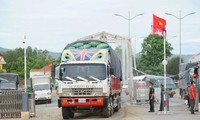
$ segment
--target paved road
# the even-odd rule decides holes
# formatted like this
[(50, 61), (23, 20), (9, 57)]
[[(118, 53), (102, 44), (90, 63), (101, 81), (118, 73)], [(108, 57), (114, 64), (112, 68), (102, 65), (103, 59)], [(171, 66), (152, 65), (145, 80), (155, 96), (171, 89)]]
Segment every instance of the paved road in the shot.
[[(123, 120), (199, 120), (200, 118), (200, 113), (198, 112), (195, 113), (195, 115), (191, 115), (189, 110), (188, 109), (186, 105), (184, 105), (184, 100), (181, 99), (177, 93), (174, 97), (175, 98), (170, 98), (170, 108), (169, 106), (170, 111), (165, 113), (163, 112), (158, 111), (159, 109), (159, 105), (158, 103), (155, 107), (155, 112), (153, 113), (148, 112), (149, 110), (149, 105), (147, 104), (138, 105), (134, 104), (131, 104), (125, 108), (125, 112), (126, 114)], [(127, 104), (129, 104), (128, 102)]]
[[(195, 115), (191, 115), (186, 105), (184, 105), (184, 101), (177, 95), (174, 96), (174, 98), (170, 98), (170, 111), (166, 113), (160, 112), (158, 111), (159, 107), (159, 104), (156, 104), (154, 113), (149, 113), (149, 104), (144, 104), (138, 105), (134, 103), (131, 104), (128, 99), (128, 96), (124, 94), (123, 93), (122, 104), (122, 108), (119, 112), (115, 113), (114, 114), (112, 117), (108, 118), (105, 119), (108, 120), (199, 120), (200, 118), (200, 113), (196, 113)], [(32, 117), (31, 120), (62, 120), (61, 110), (62, 109), (57, 107), (57, 97), (54, 93), (53, 95), (53, 99), (51, 104), (42, 104), (36, 105), (36, 117)], [(105, 118), (98, 114), (98, 113), (96, 114), (75, 114), (75, 118), (72, 120), (104, 120)], [(21, 120), (19, 119), (14, 119), (16, 120)], [(12, 120), (14, 120), (13, 119), (9, 119)]]

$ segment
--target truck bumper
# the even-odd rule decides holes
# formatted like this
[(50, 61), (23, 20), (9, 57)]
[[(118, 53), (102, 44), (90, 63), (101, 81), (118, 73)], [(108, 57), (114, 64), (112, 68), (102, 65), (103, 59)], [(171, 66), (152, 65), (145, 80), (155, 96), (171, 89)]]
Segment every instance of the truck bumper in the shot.
[(94, 107), (99, 107), (104, 106), (104, 98), (102, 97), (88, 98), (90, 97), (80, 98), (68, 98), (62, 97), (58, 99), (58, 107), (89, 107), (87, 106)]

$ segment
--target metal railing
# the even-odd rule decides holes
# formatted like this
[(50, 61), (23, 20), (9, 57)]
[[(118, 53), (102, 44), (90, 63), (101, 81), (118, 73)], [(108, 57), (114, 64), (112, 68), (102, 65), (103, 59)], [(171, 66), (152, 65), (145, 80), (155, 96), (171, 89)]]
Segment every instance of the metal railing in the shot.
[(19, 118), (21, 117), (22, 101), (22, 91), (12, 90), (0, 90), (0, 119), (3, 118)]

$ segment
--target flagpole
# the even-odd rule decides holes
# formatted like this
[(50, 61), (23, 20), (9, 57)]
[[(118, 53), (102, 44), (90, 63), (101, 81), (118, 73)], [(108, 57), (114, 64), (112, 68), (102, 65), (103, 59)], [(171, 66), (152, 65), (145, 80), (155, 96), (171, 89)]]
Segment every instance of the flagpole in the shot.
[[(164, 63), (164, 90), (166, 93), (166, 67), (167, 63), (166, 56), (166, 30), (162, 31), (164, 32), (163, 36), (164, 34), (163, 38), (164, 36), (164, 60), (163, 65)], [(167, 97), (166, 94), (163, 95), (164, 99), (163, 97), (163, 102), (166, 101), (166, 105), (164, 107), (164, 114), (166, 114), (167, 110), (167, 105), (168, 107), (167, 103), (168, 105), (167, 101)]]
[(166, 67), (167, 63), (166, 56), (166, 29), (164, 32), (164, 89), (166, 92)]

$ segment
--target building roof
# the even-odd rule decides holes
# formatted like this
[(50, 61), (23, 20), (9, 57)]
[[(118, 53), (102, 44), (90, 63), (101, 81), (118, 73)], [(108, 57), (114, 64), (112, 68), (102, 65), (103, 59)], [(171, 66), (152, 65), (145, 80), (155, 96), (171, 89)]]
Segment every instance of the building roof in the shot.
[(6, 64), (6, 63), (2, 54), (0, 52), (0, 64)]
[(31, 69), (30, 72), (50, 72), (51, 70), (52, 63), (51, 63), (47, 65), (42, 68), (38, 69)]

